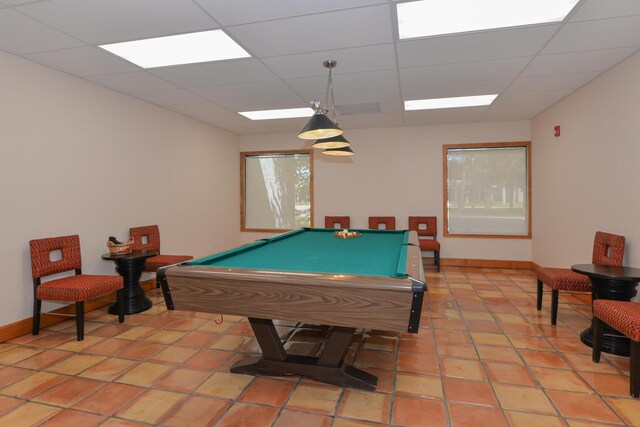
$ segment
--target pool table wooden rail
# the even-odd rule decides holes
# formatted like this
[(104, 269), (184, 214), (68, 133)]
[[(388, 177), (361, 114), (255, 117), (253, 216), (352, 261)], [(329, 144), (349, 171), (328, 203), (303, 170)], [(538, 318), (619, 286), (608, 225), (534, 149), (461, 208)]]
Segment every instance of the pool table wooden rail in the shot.
[(229, 314), (256, 318), (290, 320), (318, 324), (406, 332), (417, 332), (420, 307), (417, 303), (421, 305), (424, 288), (424, 274), (419, 249), (411, 246), (407, 262), (407, 272), (417, 279), (403, 278), (275, 271), (178, 265), (165, 270), (160, 275), (159, 280), (168, 282), (168, 286), (163, 286), (167, 303), (171, 302), (172, 308), (182, 310)]

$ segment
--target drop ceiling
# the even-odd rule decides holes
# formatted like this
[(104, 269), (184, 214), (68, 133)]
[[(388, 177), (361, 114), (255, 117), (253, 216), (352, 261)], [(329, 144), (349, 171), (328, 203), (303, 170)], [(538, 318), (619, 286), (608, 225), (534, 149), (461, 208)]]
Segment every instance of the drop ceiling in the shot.
[[(634, 53), (640, 48), (640, 0), (581, 0), (563, 22), (399, 41), (394, 0), (41, 0), (0, 0), (0, 50), (240, 134), (298, 132), (306, 122), (305, 118), (253, 121), (239, 115), (239, 111), (305, 107), (312, 99), (324, 100), (328, 71), (321, 65), (325, 59), (337, 59), (334, 82), (339, 125), (344, 129), (371, 127), (520, 120), (530, 119)], [(215, 29), (222, 29), (251, 54), (251, 58), (149, 69), (141, 68), (97, 47), (102, 44)], [(402, 100), (490, 94), (500, 94), (491, 106), (404, 112)]]

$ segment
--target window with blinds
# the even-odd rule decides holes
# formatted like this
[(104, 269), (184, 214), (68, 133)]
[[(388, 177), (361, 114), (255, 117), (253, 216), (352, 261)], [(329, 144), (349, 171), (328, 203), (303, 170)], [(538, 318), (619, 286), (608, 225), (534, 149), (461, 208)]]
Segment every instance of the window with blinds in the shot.
[(443, 146), (445, 195), (444, 200), (444, 236), (502, 237), (523, 238), (531, 238), (531, 211), (530, 142), (511, 143), (462, 144)]
[(241, 231), (277, 231), (312, 226), (313, 208), (313, 184), (312, 151), (296, 151), (266, 152), (241, 152)]

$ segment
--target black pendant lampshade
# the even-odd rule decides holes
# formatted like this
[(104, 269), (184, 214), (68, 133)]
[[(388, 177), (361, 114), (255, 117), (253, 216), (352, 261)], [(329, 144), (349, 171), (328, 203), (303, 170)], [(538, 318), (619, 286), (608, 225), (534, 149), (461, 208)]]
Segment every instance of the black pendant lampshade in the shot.
[(342, 134), (344, 132), (336, 124), (323, 113), (316, 112), (298, 135), (299, 138), (304, 139), (322, 139), (334, 137)]
[(329, 149), (346, 147), (351, 144), (345, 139), (343, 135), (339, 135), (330, 138), (320, 139), (313, 144), (313, 148), (322, 149)]
[(322, 152), (324, 154), (338, 156), (350, 156), (355, 154), (353, 150), (348, 146), (340, 148), (327, 149)]

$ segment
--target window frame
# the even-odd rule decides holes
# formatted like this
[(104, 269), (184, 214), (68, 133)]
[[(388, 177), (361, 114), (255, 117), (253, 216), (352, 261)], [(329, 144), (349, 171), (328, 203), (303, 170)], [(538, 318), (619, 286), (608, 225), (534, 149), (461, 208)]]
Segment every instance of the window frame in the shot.
[(279, 233), (289, 231), (292, 229), (277, 229), (245, 228), (245, 176), (246, 170), (245, 161), (246, 157), (253, 157), (263, 155), (272, 155), (279, 154), (283, 155), (300, 154), (308, 154), (310, 165), (310, 177), (309, 181), (310, 191), (310, 227), (314, 226), (314, 161), (313, 150), (305, 149), (297, 150), (279, 150), (257, 151), (252, 151), (240, 152), (240, 232), (274, 232)]
[[(531, 239), (532, 233), (532, 191), (532, 172), (531, 163), (532, 153), (530, 141), (517, 141), (515, 142), (493, 142), (477, 143), (455, 144), (443, 144), (443, 237), (449, 237), (456, 238), (460, 237), (465, 238), (494, 238), (517, 239)], [(464, 149), (493, 148), (522, 148), (526, 148), (527, 194), (527, 208), (528, 214), (527, 235), (517, 235), (489, 234), (470, 234), (450, 233), (448, 229), (448, 168), (447, 155), (449, 149)]]

